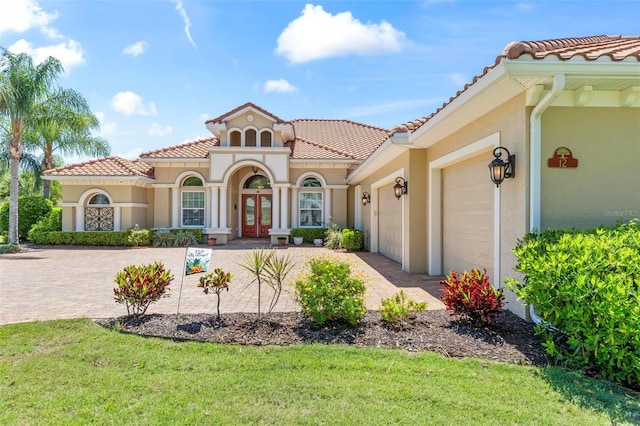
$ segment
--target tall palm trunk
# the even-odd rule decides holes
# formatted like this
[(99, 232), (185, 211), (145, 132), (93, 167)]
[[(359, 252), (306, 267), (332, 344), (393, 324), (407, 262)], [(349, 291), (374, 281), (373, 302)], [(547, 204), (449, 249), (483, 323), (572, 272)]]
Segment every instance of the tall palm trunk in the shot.
[[(51, 153), (49, 156), (45, 153), (45, 156), (42, 163), (42, 171), (54, 168), (55, 166)], [(42, 179), (43, 195), (45, 199), (50, 199), (50, 194), (51, 182), (47, 179)]]
[(10, 191), (9, 218), (8, 243), (13, 244), (18, 244), (18, 207), (19, 185), (19, 163), (20, 155), (16, 156), (13, 154), (14, 150), (12, 145), (9, 150), (11, 158), (10, 166), (11, 168)]

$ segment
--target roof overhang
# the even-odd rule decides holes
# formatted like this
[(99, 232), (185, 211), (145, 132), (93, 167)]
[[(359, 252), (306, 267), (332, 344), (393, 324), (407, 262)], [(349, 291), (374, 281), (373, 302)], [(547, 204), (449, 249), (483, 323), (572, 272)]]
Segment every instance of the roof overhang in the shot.
[(356, 185), (365, 178), (390, 162), (406, 151), (408, 145), (397, 143), (400, 141), (404, 141), (410, 136), (406, 133), (398, 133), (385, 141), (381, 146), (347, 177), (346, 182), (351, 185)]
[(299, 168), (324, 169), (348, 169), (354, 166), (357, 166), (363, 162), (359, 160), (350, 160), (328, 159), (292, 159), (289, 161), (290, 167)]
[(209, 159), (200, 157), (198, 158), (156, 158), (142, 157), (141, 160), (147, 163), (151, 164), (155, 166), (172, 167), (209, 167)]

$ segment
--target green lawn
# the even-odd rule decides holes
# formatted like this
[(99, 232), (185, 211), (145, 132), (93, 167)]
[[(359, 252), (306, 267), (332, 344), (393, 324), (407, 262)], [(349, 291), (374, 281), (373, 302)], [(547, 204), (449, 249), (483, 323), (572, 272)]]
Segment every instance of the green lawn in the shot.
[(640, 405), (638, 397), (613, 385), (558, 368), (543, 369), (494, 363), (486, 361), (450, 359), (431, 353), (411, 353), (340, 346), (304, 345), (285, 347), (251, 347), (201, 343), (180, 343), (125, 334), (104, 329), (87, 320), (66, 320), (50, 322), (0, 326), (0, 424), (330, 424), (409, 424), (562, 424), (567, 425), (640, 424)]

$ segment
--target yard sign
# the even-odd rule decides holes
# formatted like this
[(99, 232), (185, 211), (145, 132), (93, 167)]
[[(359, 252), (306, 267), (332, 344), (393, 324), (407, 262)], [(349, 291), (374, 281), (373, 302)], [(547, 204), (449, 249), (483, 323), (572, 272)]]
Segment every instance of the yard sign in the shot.
[(194, 248), (190, 247), (187, 248), (185, 265), (185, 275), (189, 275), (199, 273), (203, 273), (208, 271), (209, 265), (213, 250), (212, 249)]

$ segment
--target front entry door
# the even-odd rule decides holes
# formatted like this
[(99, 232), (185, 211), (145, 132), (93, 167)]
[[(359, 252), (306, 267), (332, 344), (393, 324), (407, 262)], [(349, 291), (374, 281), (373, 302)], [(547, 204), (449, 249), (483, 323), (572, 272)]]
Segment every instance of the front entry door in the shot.
[(242, 199), (242, 237), (268, 237), (271, 226), (271, 194), (243, 194)]

